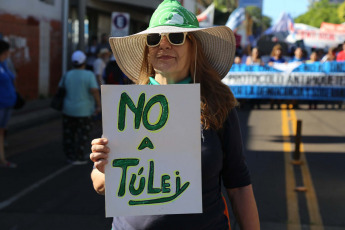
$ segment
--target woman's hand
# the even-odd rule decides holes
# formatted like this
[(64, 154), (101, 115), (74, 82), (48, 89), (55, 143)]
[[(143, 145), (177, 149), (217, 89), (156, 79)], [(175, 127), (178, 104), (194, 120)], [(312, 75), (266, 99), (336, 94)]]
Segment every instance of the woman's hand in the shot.
[(106, 145), (108, 144), (108, 140), (105, 138), (100, 138), (92, 140), (91, 145), (92, 145), (91, 148), (92, 152), (90, 155), (90, 160), (94, 162), (94, 166), (101, 172), (104, 173), (104, 168), (105, 166), (108, 162), (108, 154), (110, 151), (110, 150)]

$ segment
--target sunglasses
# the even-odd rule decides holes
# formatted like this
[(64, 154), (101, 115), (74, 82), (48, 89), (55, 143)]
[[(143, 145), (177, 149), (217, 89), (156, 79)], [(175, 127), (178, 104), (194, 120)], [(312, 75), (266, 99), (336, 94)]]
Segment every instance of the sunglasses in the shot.
[(159, 45), (164, 35), (165, 36), (166, 36), (171, 45), (184, 45), (187, 33), (188, 32), (180, 32), (178, 33), (156, 33), (148, 34), (146, 38), (146, 45), (149, 47), (155, 47)]

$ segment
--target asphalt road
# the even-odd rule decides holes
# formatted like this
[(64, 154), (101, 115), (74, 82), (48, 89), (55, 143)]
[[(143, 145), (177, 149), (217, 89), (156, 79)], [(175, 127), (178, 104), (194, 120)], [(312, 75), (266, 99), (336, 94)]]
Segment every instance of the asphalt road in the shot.
[[(307, 229), (324, 230), (336, 230), (345, 229), (345, 129), (344, 110), (310, 110), (306, 109), (294, 110), (289, 109), (271, 110), (264, 107), (260, 110), (239, 109), (239, 115), (247, 160), (252, 176), (253, 185), (259, 211), (262, 229), (293, 230)], [(7, 152), (11, 161), (18, 163), (19, 167), (15, 169), (0, 169), (0, 230), (40, 230), (47, 229), (51, 230), (64, 229), (103, 230), (110, 229), (111, 219), (105, 218), (104, 203), (104, 197), (100, 196), (94, 192), (90, 178), (92, 164), (77, 166), (68, 165), (65, 161), (62, 149), (61, 132), (61, 121), (57, 119), (31, 128), (20, 130), (9, 135)], [(294, 149), (295, 122), (302, 119), (302, 141), (300, 158), (303, 165), (291, 165), (291, 153)], [(97, 137), (101, 135), (101, 125), (96, 125), (92, 136)], [(305, 187), (307, 192), (295, 192), (296, 187)], [(233, 229), (239, 229), (236, 221), (232, 220)]]

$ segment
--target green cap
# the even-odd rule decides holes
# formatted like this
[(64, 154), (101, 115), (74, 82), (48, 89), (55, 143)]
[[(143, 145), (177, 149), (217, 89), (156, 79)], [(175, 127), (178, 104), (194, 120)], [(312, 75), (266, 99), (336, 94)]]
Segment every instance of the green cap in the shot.
[(185, 28), (199, 28), (199, 23), (195, 15), (191, 12), (184, 8), (181, 4), (181, 3), (176, 0), (164, 0), (158, 7), (153, 14), (150, 21), (149, 28), (149, 29), (152, 28), (160, 26), (173, 26)]

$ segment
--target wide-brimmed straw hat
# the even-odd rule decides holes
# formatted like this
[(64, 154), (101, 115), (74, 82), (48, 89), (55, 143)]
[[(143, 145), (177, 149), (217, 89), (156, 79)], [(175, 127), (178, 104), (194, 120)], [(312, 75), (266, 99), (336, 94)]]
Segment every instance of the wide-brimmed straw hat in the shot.
[(232, 31), (227, 26), (221, 26), (206, 28), (199, 28), (199, 24), (195, 15), (186, 9), (176, 0), (164, 0), (158, 7), (152, 15), (148, 29), (139, 33), (130, 36), (122, 37), (111, 37), (109, 40), (112, 50), (119, 66), (122, 70), (130, 79), (136, 83), (139, 77), (144, 57), (143, 57), (146, 44), (146, 35), (152, 33), (162, 33), (185, 32), (192, 33), (200, 42), (205, 55), (211, 65), (219, 74), (221, 78), (225, 77), (229, 71), (233, 62), (236, 46), (235, 38)]

